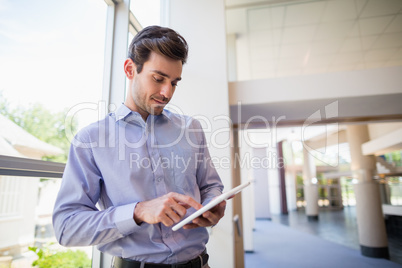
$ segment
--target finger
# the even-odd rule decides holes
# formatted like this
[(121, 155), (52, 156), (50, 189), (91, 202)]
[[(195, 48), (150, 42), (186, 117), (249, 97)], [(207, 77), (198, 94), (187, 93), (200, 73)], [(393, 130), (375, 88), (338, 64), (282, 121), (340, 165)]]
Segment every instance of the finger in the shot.
[(226, 206), (226, 201), (223, 201), (216, 206), (210, 210), (212, 212), (218, 216), (220, 218), (224, 216), (224, 214)]
[(187, 229), (186, 230), (190, 229), (194, 229), (200, 227), (199, 225), (192, 223), (188, 224), (187, 224), (183, 226), (183, 229)]
[(201, 227), (207, 227), (213, 225), (213, 223), (208, 219), (201, 217), (199, 217), (197, 218), (192, 221), (192, 223), (197, 225)]
[(192, 207), (187, 204), (179, 201), (178, 203), (177, 201), (177, 203), (187, 209), (191, 208), (189, 207)]
[(189, 196), (184, 195), (177, 193), (170, 193), (172, 198), (174, 198), (177, 202), (181, 202), (190, 206), (198, 210), (198, 209), (202, 208), (202, 205)]
[(211, 216), (210, 214), (217, 214), (218, 217), (222, 212), (223, 212), (226, 205), (227, 204), (221, 204), (224, 202), (226, 201), (224, 201), (220, 203), (209, 210), (203, 213), (202, 216), (206, 218), (212, 217)]
[(204, 219), (209, 222), (207, 223), (210, 225), (212, 224), (213, 225), (217, 223), (219, 221), (220, 217), (219, 217), (214, 213), (210, 212), (212, 211), (208, 211), (204, 213), (203, 214), (201, 218), (202, 219)]
[(187, 211), (187, 208), (181, 204), (174, 202), (176, 201), (172, 199), (171, 202), (170, 207), (172, 211), (176, 213), (175, 214), (179, 216), (179, 220), (185, 216)]
[(182, 217), (178, 215), (175, 211), (171, 210), (169, 211), (167, 211), (166, 214), (171, 220), (173, 225), (173, 223), (178, 223), (181, 219)]
[(220, 214), (220, 217), (223, 217), (225, 212), (226, 206), (226, 201), (224, 201), (220, 203), (219, 206), (218, 210)]
[(223, 201), (216, 206), (210, 210), (202, 214), (202, 217), (206, 219), (213, 225), (217, 224), (222, 217), (224, 216), (224, 212), (226, 207), (226, 203), (227, 202)]
[(168, 227), (168, 226), (172, 226), (174, 222), (173, 223), (172, 219), (165, 214), (165, 215), (160, 216), (160, 218), (159, 219), (162, 224)]

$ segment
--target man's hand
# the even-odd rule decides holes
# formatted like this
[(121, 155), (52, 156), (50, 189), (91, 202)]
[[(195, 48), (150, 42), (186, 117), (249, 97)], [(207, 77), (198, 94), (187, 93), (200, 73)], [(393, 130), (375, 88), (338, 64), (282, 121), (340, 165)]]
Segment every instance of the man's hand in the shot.
[(174, 224), (179, 222), (186, 214), (187, 209), (192, 207), (198, 210), (203, 206), (197, 202), (193, 198), (177, 193), (172, 192), (158, 198), (147, 201), (139, 202), (135, 208), (133, 218), (137, 224), (144, 222), (151, 224), (161, 223), (160, 222), (166, 226), (171, 226)]
[(204, 212), (200, 217), (198, 217), (192, 221), (192, 223), (184, 225), (183, 229), (191, 229), (199, 227), (207, 227), (211, 226), (216, 225), (219, 221), (224, 215), (224, 213), (226, 206), (226, 201), (223, 201), (208, 211)]

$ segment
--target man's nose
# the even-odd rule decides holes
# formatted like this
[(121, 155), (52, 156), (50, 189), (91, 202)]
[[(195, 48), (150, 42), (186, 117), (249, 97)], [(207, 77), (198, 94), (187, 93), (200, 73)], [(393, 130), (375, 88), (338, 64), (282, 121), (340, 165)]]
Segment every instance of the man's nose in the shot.
[(170, 84), (165, 84), (162, 88), (160, 92), (161, 95), (170, 100), (173, 94), (173, 86)]

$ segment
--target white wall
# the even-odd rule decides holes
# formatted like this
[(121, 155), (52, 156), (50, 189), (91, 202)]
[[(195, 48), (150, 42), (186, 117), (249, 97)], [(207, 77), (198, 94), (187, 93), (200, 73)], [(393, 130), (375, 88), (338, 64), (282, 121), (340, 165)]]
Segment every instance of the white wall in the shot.
[[(212, 131), (207, 131), (206, 133), (211, 155), (220, 159), (230, 159), (230, 147), (219, 148), (214, 142), (221, 144), (229, 141), (230, 135), (227, 121), (215, 117), (218, 116), (229, 116), (229, 101), (227, 79), (225, 24), (224, 0), (189, 1), (185, 0), (171, 0), (169, 6), (168, 25), (182, 34), (189, 44), (189, 54), (188, 63), (184, 66), (181, 80), (171, 103), (181, 108), (184, 114), (208, 117), (212, 125)], [(217, 226), (213, 228), (208, 248), (210, 255), (210, 267), (234, 267), (234, 245), (232, 220), (233, 216), (231, 200), (229, 201), (226, 208), (225, 216)], [(218, 171), (227, 190), (232, 187), (230, 166), (218, 167)], [(212, 132), (224, 128), (228, 129), (215, 137)]]

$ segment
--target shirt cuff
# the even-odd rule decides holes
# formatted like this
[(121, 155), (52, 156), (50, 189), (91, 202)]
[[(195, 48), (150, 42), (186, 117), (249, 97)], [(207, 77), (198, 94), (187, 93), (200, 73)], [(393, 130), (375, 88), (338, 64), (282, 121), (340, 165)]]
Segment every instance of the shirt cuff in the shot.
[(119, 206), (115, 208), (115, 217), (114, 221), (119, 232), (125, 236), (130, 234), (134, 232), (140, 228), (140, 225), (137, 225), (133, 218), (134, 212), (134, 210), (138, 202), (137, 203), (133, 203), (121, 206)]

